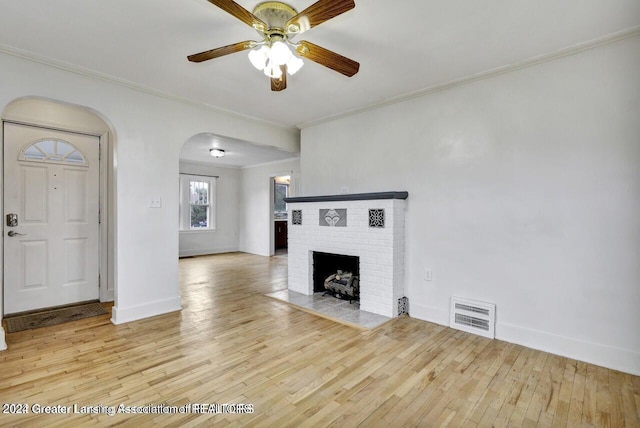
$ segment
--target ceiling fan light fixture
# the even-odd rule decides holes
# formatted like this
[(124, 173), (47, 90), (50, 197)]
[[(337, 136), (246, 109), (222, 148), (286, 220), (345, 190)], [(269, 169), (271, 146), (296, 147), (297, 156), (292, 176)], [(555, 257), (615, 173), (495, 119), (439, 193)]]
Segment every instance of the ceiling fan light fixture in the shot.
[(293, 54), (287, 63), (287, 70), (288, 74), (292, 75), (294, 74), (301, 69), (304, 64), (303, 60), (301, 58), (297, 57)]
[(263, 46), (258, 49), (251, 50), (248, 55), (249, 59), (251, 63), (256, 69), (261, 70), (265, 68), (267, 61), (269, 57), (269, 52), (270, 50), (268, 46)]
[(221, 158), (225, 156), (225, 151), (221, 149), (213, 148), (209, 150), (211, 156), (215, 157), (216, 158)]
[(264, 74), (268, 77), (275, 79), (280, 79), (282, 76), (282, 71), (279, 65), (273, 63), (273, 61), (269, 60), (266, 67), (264, 69)]
[(278, 0), (261, 1), (251, 12), (232, 0), (207, 0), (212, 4), (223, 10), (256, 30), (261, 37), (260, 41), (248, 40), (186, 56), (190, 62), (199, 63), (238, 52), (248, 50), (249, 60), (256, 69), (262, 70), (265, 75), (271, 79), (270, 86), (272, 91), (279, 92), (287, 88), (287, 74), (293, 75), (305, 64), (300, 57), (331, 69), (350, 78), (359, 71), (360, 63), (307, 41), (292, 42), (293, 38), (356, 7), (354, 0), (318, 0), (300, 12), (291, 6)]
[(277, 41), (272, 44), (270, 49), (269, 54), (270, 63), (278, 66), (287, 64), (292, 55), (292, 53), (288, 46), (283, 42)]

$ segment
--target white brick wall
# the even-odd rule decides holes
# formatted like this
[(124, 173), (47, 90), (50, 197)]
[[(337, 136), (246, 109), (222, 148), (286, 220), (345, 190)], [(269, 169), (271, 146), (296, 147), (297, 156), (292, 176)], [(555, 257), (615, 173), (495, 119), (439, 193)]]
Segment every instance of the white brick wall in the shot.
[[(289, 289), (308, 295), (313, 294), (313, 252), (322, 252), (360, 257), (360, 306), (361, 310), (391, 317), (397, 316), (398, 307), (397, 300), (404, 295), (405, 200), (397, 199), (376, 200), (329, 202), (304, 202), (288, 203), (289, 216), (288, 235), (288, 268)], [(347, 227), (337, 227), (319, 226), (319, 209), (347, 209)], [(368, 209), (385, 209), (385, 228), (369, 228)], [(292, 225), (292, 210), (302, 210), (302, 225)]]

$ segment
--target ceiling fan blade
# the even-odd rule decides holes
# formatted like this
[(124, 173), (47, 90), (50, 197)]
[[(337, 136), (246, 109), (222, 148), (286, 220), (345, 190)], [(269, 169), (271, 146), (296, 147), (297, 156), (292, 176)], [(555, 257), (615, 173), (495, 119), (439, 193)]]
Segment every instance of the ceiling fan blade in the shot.
[(207, 0), (211, 3), (227, 12), (243, 22), (259, 31), (265, 31), (267, 28), (267, 24), (258, 18), (250, 12), (238, 4), (231, 0)]
[(234, 53), (253, 48), (257, 44), (253, 41), (245, 41), (210, 50), (188, 56), (187, 59), (192, 62), (201, 62)]
[(348, 77), (351, 77), (359, 71), (359, 63), (355, 61), (307, 41), (301, 41), (296, 45), (296, 50), (299, 55), (312, 61), (334, 70)]
[(290, 31), (293, 33), (301, 33), (310, 29), (354, 8), (355, 4), (353, 0), (319, 0), (286, 22), (286, 28), (289, 29), (292, 25), (298, 28), (300, 31)]
[(287, 66), (284, 65), (280, 66), (280, 67), (282, 71), (282, 75), (279, 79), (273, 78), (270, 79), (271, 83), (271, 90), (274, 91), (280, 91), (285, 90), (287, 86), (286, 82), (287, 78), (286, 73), (286, 67)]

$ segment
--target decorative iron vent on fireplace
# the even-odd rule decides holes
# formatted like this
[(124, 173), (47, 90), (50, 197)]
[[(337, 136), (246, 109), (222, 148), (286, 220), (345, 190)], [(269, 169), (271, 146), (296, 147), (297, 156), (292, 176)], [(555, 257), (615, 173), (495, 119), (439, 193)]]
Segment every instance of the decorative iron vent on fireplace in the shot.
[(409, 302), (407, 297), (405, 296), (404, 296), (398, 299), (398, 316), (405, 315), (409, 315)]
[(302, 225), (302, 211), (300, 210), (292, 210), (292, 225)]
[(385, 209), (369, 209), (369, 228), (385, 228)]
[(495, 338), (495, 304), (482, 302), (456, 297), (451, 297), (450, 327), (492, 339)]

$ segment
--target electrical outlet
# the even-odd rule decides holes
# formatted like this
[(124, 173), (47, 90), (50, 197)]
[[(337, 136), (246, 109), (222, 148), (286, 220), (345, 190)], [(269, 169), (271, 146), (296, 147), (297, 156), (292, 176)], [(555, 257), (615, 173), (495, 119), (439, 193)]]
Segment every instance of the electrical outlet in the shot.
[(162, 204), (162, 202), (160, 198), (156, 198), (158, 199), (151, 199), (150, 202), (150, 208), (161, 208)]
[(424, 280), (427, 281), (432, 281), (432, 270), (427, 268), (425, 268), (424, 271)]

